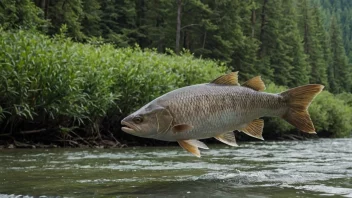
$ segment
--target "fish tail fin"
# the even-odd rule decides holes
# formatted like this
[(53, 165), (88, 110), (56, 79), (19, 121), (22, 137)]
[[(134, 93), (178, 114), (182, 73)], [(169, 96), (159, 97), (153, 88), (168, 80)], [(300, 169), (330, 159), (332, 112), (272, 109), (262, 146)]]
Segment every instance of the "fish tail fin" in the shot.
[(308, 133), (315, 134), (316, 132), (308, 111), (308, 108), (312, 101), (315, 97), (317, 95), (323, 90), (324, 86), (317, 84), (311, 84), (302, 86), (290, 89), (280, 94), (284, 99), (284, 100), (288, 102), (288, 111), (281, 117), (291, 124), (300, 130)]

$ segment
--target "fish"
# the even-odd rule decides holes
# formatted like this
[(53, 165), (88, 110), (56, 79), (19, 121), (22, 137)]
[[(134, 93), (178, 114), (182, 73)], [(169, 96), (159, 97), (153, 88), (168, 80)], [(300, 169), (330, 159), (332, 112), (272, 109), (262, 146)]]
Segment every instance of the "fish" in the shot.
[(234, 131), (236, 130), (258, 139), (264, 140), (262, 135), (264, 124), (262, 117), (280, 117), (301, 131), (312, 134), (316, 134), (315, 129), (308, 111), (308, 107), (316, 96), (323, 90), (324, 86), (319, 84), (310, 84), (293, 88), (277, 94), (263, 92), (266, 87), (260, 76), (257, 76), (240, 85), (238, 81), (238, 72), (233, 72), (223, 75), (208, 83), (192, 85), (173, 90), (153, 100), (138, 110), (124, 118), (121, 122), (123, 131), (132, 135), (145, 138), (149, 138), (166, 141), (177, 142), (182, 148), (196, 156), (201, 157), (199, 148), (204, 149), (209, 149), (207, 145), (200, 141), (200, 139), (214, 138), (223, 143), (232, 146), (238, 146), (235, 138)]

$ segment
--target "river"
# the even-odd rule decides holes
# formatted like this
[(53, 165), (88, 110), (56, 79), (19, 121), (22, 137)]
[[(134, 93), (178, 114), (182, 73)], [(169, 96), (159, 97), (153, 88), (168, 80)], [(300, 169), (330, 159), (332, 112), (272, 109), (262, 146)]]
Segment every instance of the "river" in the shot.
[(305, 141), (281, 141), (241, 142), (239, 147), (234, 148), (223, 145), (209, 145), (210, 150), (202, 150), (202, 158), (197, 158), (177, 147), (142, 147), (118, 149), (28, 149), (0, 150), (0, 198), (61, 197), (200, 197), (248, 197), (252, 198), (271, 197), (352, 197), (352, 139), (320, 139)]

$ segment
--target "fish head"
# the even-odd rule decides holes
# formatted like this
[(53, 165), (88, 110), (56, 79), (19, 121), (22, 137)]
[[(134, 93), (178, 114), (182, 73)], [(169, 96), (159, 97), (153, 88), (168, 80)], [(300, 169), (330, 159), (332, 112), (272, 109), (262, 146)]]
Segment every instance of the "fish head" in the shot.
[(128, 116), (121, 121), (121, 124), (124, 125), (121, 129), (125, 132), (136, 136), (143, 137), (152, 137), (157, 134), (166, 132), (170, 129), (172, 124), (173, 118), (169, 110), (161, 106), (153, 104), (148, 104), (137, 111)]

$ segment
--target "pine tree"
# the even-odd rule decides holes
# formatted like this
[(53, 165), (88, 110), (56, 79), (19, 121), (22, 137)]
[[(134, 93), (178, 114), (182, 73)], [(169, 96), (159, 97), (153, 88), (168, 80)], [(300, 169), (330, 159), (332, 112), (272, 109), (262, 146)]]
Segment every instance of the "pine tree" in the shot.
[(293, 87), (309, 83), (309, 72), (310, 68), (306, 60), (307, 56), (304, 54), (304, 49), (301, 36), (299, 32), (297, 21), (298, 21), (298, 17), (296, 9), (292, 1), (288, 2), (284, 1), (286, 2), (282, 4), (283, 6), (283, 16), (281, 24), (280, 22), (281, 27), (282, 33), (281, 32), (282, 39), (287, 46), (286, 49), (287, 50), (286, 55), (287, 57), (291, 57), (287, 60), (293, 59), (288, 63), (293, 66), (293, 68), (290, 73), (291, 73), (291, 77), (288, 82), (287, 86)]
[[(203, 4), (198, 3), (193, 6), (200, 10), (199, 16), (195, 17), (192, 14), (189, 19), (193, 18), (198, 19), (198, 21), (188, 22), (188, 25), (199, 24), (186, 31), (185, 46), (193, 50), (196, 55), (219, 60), (227, 62), (233, 70), (239, 70), (241, 78), (246, 79), (259, 73), (256, 67), (255, 69), (256, 57), (256, 53), (258, 46), (256, 40), (249, 35), (245, 35), (245, 26), (251, 27), (250, 18), (246, 18), (251, 12), (251, 8), (249, 2), (241, 1), (225, 0), (227, 1), (204, 1)], [(191, 39), (186, 37), (191, 37)]]
[(83, 12), (83, 6), (81, 0), (69, 0), (71, 1), (63, 0), (52, 1), (46, 0), (35, 0), (36, 5), (42, 9), (44, 13), (44, 18), (50, 21), (50, 25), (48, 29), (48, 33), (53, 35), (60, 32), (60, 28), (65, 24), (67, 28), (67, 35), (78, 41), (84, 40), (85, 36), (82, 32), (82, 27), (81, 20)]
[(101, 21), (100, 27), (103, 37), (109, 42), (117, 42), (121, 40), (118, 34), (119, 28), (118, 21), (117, 23), (118, 17), (118, 8), (115, 3), (115, 0), (109, 0), (105, 1), (102, 1), (100, 5), (101, 5), (101, 17), (100, 15)]
[(141, 31), (141, 28), (138, 26), (140, 22), (138, 18), (138, 8), (137, 6), (139, 1), (123, 0), (110, 0), (106, 1), (101, 1), (101, 9), (102, 13), (101, 18), (101, 30), (104, 37), (108, 42), (112, 42), (118, 47), (124, 47), (131, 46), (137, 44), (142, 38), (146, 37), (146, 33)]
[(261, 31), (259, 37), (261, 43), (258, 54), (261, 64), (260, 66), (263, 73), (269, 74), (269, 78), (280, 85), (295, 86), (307, 83), (308, 81), (308, 70), (306, 61), (306, 57), (303, 51), (302, 39), (299, 34), (297, 22), (297, 14), (292, 2), (275, 1), (270, 1), (264, 0), (262, 6)]
[(28, 0), (23, 0), (19, 1), (15, 0), (1, 0), (0, 3), (0, 27), (5, 28), (3, 29), (24, 28), (31, 28), (41, 26), (46, 24), (46, 23), (43, 19), (43, 12), (37, 7), (35, 5), (32, 1)]
[(328, 70), (328, 75), (330, 87), (332, 92), (337, 93), (345, 91), (351, 91), (351, 71), (351, 67), (348, 63), (348, 61), (343, 44), (342, 34), (338, 23), (336, 17), (333, 17), (331, 22), (330, 33), (330, 46), (332, 54), (332, 62), (331, 66)]
[(93, 37), (91, 36), (97, 37), (101, 36), (101, 30), (100, 28), (101, 18), (102, 13), (100, 9), (101, 8), (100, 4), (98, 0), (86, 0), (84, 1), (83, 2), (83, 12), (81, 18), (82, 30), (83, 34), (88, 37)]
[(304, 51), (307, 56), (307, 60), (310, 69), (309, 74), (309, 83), (317, 83), (326, 85), (328, 84), (327, 79), (327, 63), (324, 59), (323, 42), (325, 42), (324, 29), (322, 26), (321, 17), (319, 8), (316, 4), (312, 6), (308, 0), (299, 0), (298, 3), (298, 9), (300, 13), (298, 20), (300, 28), (301, 34), (302, 36), (303, 34)]
[(167, 0), (161, 0), (147, 1), (141, 0), (139, 6), (140, 4), (138, 11), (139, 17), (140, 31), (145, 33), (145, 37), (140, 37), (140, 43), (142, 47), (152, 48), (156, 48), (161, 53), (165, 52), (166, 48), (174, 49), (175, 44), (176, 18), (176, 12), (175, 10), (176, 6), (176, 2)]

